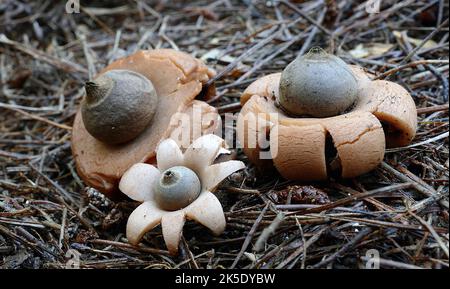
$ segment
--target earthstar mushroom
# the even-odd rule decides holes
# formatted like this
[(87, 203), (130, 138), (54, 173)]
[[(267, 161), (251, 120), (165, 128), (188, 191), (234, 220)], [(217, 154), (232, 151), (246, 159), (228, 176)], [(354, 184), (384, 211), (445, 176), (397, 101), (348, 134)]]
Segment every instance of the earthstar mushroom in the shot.
[[(371, 171), (381, 162), (384, 156), (385, 147), (402, 146), (406, 145), (414, 138), (417, 126), (417, 116), (414, 101), (406, 90), (396, 83), (380, 80), (371, 81), (369, 74), (365, 73), (363, 69), (357, 66), (347, 65), (356, 80), (357, 98), (351, 108), (341, 114), (322, 118), (300, 117), (285, 113), (277, 104), (280, 99), (280, 85), (281, 73), (276, 73), (265, 76), (250, 84), (241, 96), (242, 109), (237, 122), (237, 137), (250, 161), (265, 169), (275, 167), (284, 178), (307, 181), (327, 179), (331, 175), (337, 175), (346, 178), (354, 177)], [(253, 143), (269, 138), (271, 159), (261, 159), (261, 147)]]
[[(100, 133), (95, 138), (88, 130), (90, 121), (86, 119), (86, 104), (78, 111), (75, 117), (72, 134), (72, 151), (78, 173), (85, 183), (110, 196), (114, 196), (118, 191), (118, 183), (124, 172), (134, 164), (139, 162), (156, 163), (156, 148), (160, 141), (169, 137), (176, 139), (177, 128), (183, 125), (189, 125), (192, 132), (194, 127), (200, 128), (190, 136), (191, 141), (200, 134), (214, 133), (220, 122), (220, 117), (215, 108), (202, 101), (193, 99), (202, 91), (203, 85), (215, 74), (199, 60), (185, 53), (169, 49), (156, 49), (158, 50), (139, 51), (127, 57), (114, 61), (99, 73), (92, 82), (96, 83), (107, 80), (113, 76), (119, 84), (130, 81), (141, 86), (132, 88), (127, 84), (125, 89), (116, 88), (113, 99), (119, 99), (117, 103), (127, 103), (130, 97), (141, 97), (141, 100), (134, 98), (126, 105), (135, 112), (130, 114), (128, 109), (123, 111), (127, 112), (124, 117), (118, 118), (126, 123), (123, 127), (122, 134), (110, 133), (120, 128), (116, 126), (112, 127), (106, 139), (101, 137), (102, 129), (96, 131)], [(116, 120), (119, 109), (111, 108), (109, 112), (105, 113), (105, 120), (101, 116), (93, 118), (100, 121), (95, 125), (100, 129), (99, 123), (108, 122), (108, 118)], [(138, 112), (134, 109), (142, 103), (144, 114)], [(157, 100), (153, 116), (151, 107), (156, 95)], [(215, 88), (211, 85), (207, 93), (213, 93)], [(124, 90), (128, 92), (119, 98), (119, 92)], [(130, 140), (125, 141), (127, 133), (131, 133)], [(126, 71), (121, 73), (121, 77), (115, 77), (119, 71)], [(153, 85), (154, 90), (150, 88), (149, 83)], [(88, 93), (92, 91), (88, 84)], [(150, 98), (141, 96), (150, 94)], [(103, 113), (108, 108), (103, 108)], [(88, 96), (83, 102), (87, 102)], [(125, 132), (128, 128), (130, 132)]]
[[(170, 254), (176, 254), (183, 228), (186, 219), (194, 220), (210, 229), (214, 234), (219, 235), (224, 231), (226, 223), (222, 207), (218, 199), (212, 192), (218, 184), (231, 174), (245, 167), (241, 161), (232, 160), (219, 163), (213, 163), (220, 154), (229, 153), (225, 148), (225, 141), (216, 135), (209, 134), (196, 139), (183, 154), (175, 141), (171, 139), (167, 139), (161, 142), (157, 149), (157, 168), (153, 165), (142, 163), (137, 163), (127, 170), (120, 181), (119, 186), (120, 190), (133, 200), (143, 202), (130, 215), (127, 224), (126, 235), (129, 242), (135, 245), (139, 243), (145, 233), (151, 230), (161, 223), (163, 237)], [(167, 171), (170, 179), (175, 173), (183, 177), (165, 181)], [(175, 186), (163, 184), (165, 197), (161, 197), (161, 182), (175, 184)], [(194, 194), (190, 193), (197, 190), (196, 185), (200, 185), (200, 192)]]

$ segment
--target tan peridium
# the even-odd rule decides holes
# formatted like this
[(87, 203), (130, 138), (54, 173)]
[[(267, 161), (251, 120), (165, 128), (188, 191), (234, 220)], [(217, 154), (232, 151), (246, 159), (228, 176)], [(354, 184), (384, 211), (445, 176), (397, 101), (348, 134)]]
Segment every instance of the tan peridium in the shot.
[[(386, 81), (371, 81), (370, 76), (357, 66), (350, 66), (358, 82), (358, 101), (350, 112), (338, 116), (326, 118), (293, 118), (286, 115), (274, 104), (278, 93), (274, 88), (279, 84), (280, 73), (268, 75), (252, 83), (242, 94), (241, 101), (243, 107), (237, 123), (237, 135), (248, 158), (257, 165), (268, 167), (273, 164), (284, 178), (302, 180), (324, 180), (333, 172), (347, 178), (361, 175), (375, 168), (383, 160), (385, 146), (393, 146), (406, 145), (414, 138), (417, 125), (416, 109), (413, 100), (406, 90), (397, 84)], [(248, 140), (270, 133), (270, 148), (273, 155), (273, 160), (260, 160), (260, 148), (249, 146)], [(270, 113), (276, 113), (278, 117), (277, 123), (269, 119)], [(327, 146), (327, 139), (331, 140), (332, 155)], [(258, 118), (257, 125), (249, 121), (253, 116)], [(278, 139), (274, 137), (276, 131)]]
[(279, 85), (280, 81), (281, 73), (274, 73), (262, 77), (259, 79), (251, 83), (244, 91), (241, 96), (240, 101), (242, 106), (249, 100), (251, 96), (256, 95), (272, 98), (274, 99), (277, 94), (278, 96), (279, 90)]
[(405, 88), (393, 82), (381, 80), (375, 80), (370, 83), (370, 85), (363, 89), (360, 95), (360, 100), (354, 110), (362, 110), (369, 111), (375, 115), (382, 123), (385, 127), (386, 141), (388, 147), (399, 147), (408, 145), (414, 139), (417, 128), (417, 115), (415, 103)]
[[(217, 110), (201, 101), (194, 101), (195, 97), (201, 92), (203, 84), (207, 82), (214, 73), (199, 60), (185, 53), (169, 49), (161, 49), (159, 50), (139, 51), (134, 54), (114, 62), (101, 71), (99, 75), (111, 70), (122, 69), (133, 71), (139, 73), (149, 79), (152, 83), (158, 96), (157, 108), (151, 122), (139, 136), (127, 143), (118, 145), (108, 145), (97, 140), (88, 133), (84, 126), (81, 116), (81, 110), (76, 113), (72, 135), (72, 149), (78, 173), (86, 184), (110, 195), (117, 191), (119, 179), (127, 169), (135, 163), (141, 162), (156, 163), (155, 152), (156, 147), (161, 140), (170, 136), (178, 126), (175, 115), (186, 112), (190, 116), (194, 105), (200, 105), (202, 116), (209, 115), (214, 115), (218, 118)], [(198, 125), (197, 121), (202, 121), (200, 133), (210, 133), (216, 130), (218, 123), (210, 121), (204, 124), (202, 119), (190, 117), (192, 127)]]
[[(182, 153), (176, 142), (170, 138), (161, 142), (157, 149), (157, 155), (158, 163), (157, 167), (139, 162), (127, 170), (120, 181), (119, 187), (122, 192), (132, 199), (143, 203), (130, 214), (127, 224), (126, 235), (129, 243), (135, 245), (139, 243), (145, 233), (151, 230), (161, 223), (163, 237), (170, 254), (177, 254), (183, 227), (186, 219), (195, 221), (207, 227), (217, 236), (225, 230), (226, 221), (221, 204), (213, 192), (218, 185), (231, 174), (246, 167), (242, 162), (233, 160), (216, 163), (218, 156), (224, 153), (230, 153), (225, 147), (225, 141), (216, 135), (209, 134), (198, 138)], [(165, 178), (165, 172), (182, 168), (179, 172), (190, 170), (188, 181), (198, 177), (201, 186), (200, 194), (186, 203), (184, 196), (189, 195), (190, 185), (178, 183), (175, 187), (168, 187), (163, 190), (174, 198), (158, 198), (159, 182)], [(182, 206), (173, 207), (169, 205), (175, 201), (182, 201)], [(197, 176), (192, 178), (193, 174)]]
[(249, 105), (243, 107), (239, 115), (236, 126), (236, 134), (241, 144), (245, 144), (242, 148), (244, 152), (252, 163), (256, 164), (260, 169), (269, 169), (272, 165), (272, 161), (269, 157), (264, 159), (260, 157), (260, 153), (263, 148), (259, 145), (265, 143), (270, 142), (270, 132), (274, 124), (270, 119), (270, 115), (265, 113), (261, 114), (257, 113), (257, 106), (254, 107)]
[[(308, 126), (290, 126), (278, 125), (271, 133), (270, 142), (271, 140), (271, 152), (278, 152), (272, 156), (275, 166), (286, 179), (305, 180), (319, 180), (327, 178), (327, 171), (325, 155), (325, 146), (326, 132), (323, 126), (316, 124)], [(275, 134), (278, 133), (278, 139)]]

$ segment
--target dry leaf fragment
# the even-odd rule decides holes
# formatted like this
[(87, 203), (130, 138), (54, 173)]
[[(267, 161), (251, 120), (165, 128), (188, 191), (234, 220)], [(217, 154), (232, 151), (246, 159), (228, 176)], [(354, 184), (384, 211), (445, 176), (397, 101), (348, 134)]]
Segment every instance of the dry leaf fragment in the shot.
[(393, 46), (392, 44), (380, 43), (372, 43), (370, 44), (359, 44), (353, 49), (349, 51), (349, 53), (352, 57), (357, 58), (363, 58), (382, 55), (391, 49)]
[(274, 201), (274, 202), (278, 204), (285, 204), (291, 193), (291, 204), (325, 204), (330, 202), (328, 195), (323, 191), (313, 186), (305, 186), (293, 185), (295, 186), (290, 186), (283, 190), (271, 193), (270, 196)]
[[(413, 38), (408, 36), (407, 33), (404, 33), (400, 31), (393, 31), (393, 35), (399, 40), (402, 41), (406, 41), (416, 46), (420, 45), (423, 41), (422, 39)], [(423, 45), (422, 49), (426, 49), (431, 48), (436, 46), (437, 44), (436, 42), (430, 39)]]

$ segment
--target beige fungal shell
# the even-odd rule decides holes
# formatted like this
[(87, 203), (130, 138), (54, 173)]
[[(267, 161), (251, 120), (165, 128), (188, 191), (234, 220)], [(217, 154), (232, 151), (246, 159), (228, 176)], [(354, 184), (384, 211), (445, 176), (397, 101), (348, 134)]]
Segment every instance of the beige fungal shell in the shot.
[[(208, 134), (198, 138), (182, 153), (176, 142), (171, 139), (162, 140), (157, 149), (157, 167), (149, 164), (139, 163), (135, 164), (124, 174), (119, 183), (119, 187), (122, 192), (132, 199), (143, 203), (131, 213), (128, 219), (126, 233), (128, 241), (132, 244), (138, 244), (146, 232), (161, 224), (163, 237), (170, 254), (176, 254), (182, 233), (183, 227), (186, 219), (193, 220), (207, 227), (217, 236), (225, 230), (226, 221), (221, 204), (213, 192), (220, 182), (236, 171), (243, 169), (245, 165), (240, 161), (233, 160), (215, 163), (221, 153), (230, 153), (225, 148), (225, 141), (216, 135)], [(166, 170), (180, 167), (187, 168), (198, 176), (201, 186), (201, 192), (197, 198), (190, 200), (189, 204), (178, 209), (167, 208), (163, 200), (157, 200), (158, 182)], [(182, 193), (182, 188), (177, 188), (178, 193)], [(186, 193), (190, 188), (186, 186)]]
[[(287, 179), (303, 180), (307, 181), (316, 180), (324, 180), (331, 174), (337, 174), (346, 178), (354, 177), (368, 172), (376, 167), (383, 159), (386, 144), (389, 147), (406, 145), (414, 138), (417, 126), (417, 116), (414, 102), (408, 92), (396, 83), (385, 81), (371, 81), (368, 75), (360, 67), (350, 66), (357, 80), (358, 98), (353, 109), (347, 113), (333, 117), (323, 118), (296, 118), (290, 117), (277, 108), (275, 101), (278, 94), (277, 88), (280, 80), (280, 72), (265, 76), (252, 83), (243, 93), (241, 97), (242, 109), (237, 121), (237, 136), (249, 160), (258, 166), (266, 168), (273, 166)], [(270, 151), (273, 159), (260, 159), (261, 148), (249, 144), (250, 139), (270, 139)], [(269, 113), (275, 113), (278, 119), (273, 119)], [(249, 121), (254, 118), (258, 121)]]
[[(118, 145), (110, 145), (102, 142), (91, 136), (86, 129), (83, 123), (80, 110), (76, 113), (72, 134), (72, 149), (78, 173), (87, 185), (91, 186), (111, 196), (117, 189), (118, 182), (125, 171), (134, 164), (139, 162), (156, 163), (155, 149), (161, 140), (171, 136), (178, 127), (180, 123), (177, 119), (179, 115), (186, 114), (191, 118), (190, 128), (200, 124), (194, 122), (201, 122), (201, 133), (211, 133), (215, 131), (219, 123), (216, 109), (203, 102), (193, 99), (201, 92), (203, 84), (215, 73), (209, 69), (199, 60), (185, 53), (169, 49), (156, 50), (141, 51), (112, 63), (99, 73), (99, 76), (111, 70), (123, 69), (136, 72), (148, 78), (152, 83), (158, 96), (158, 101), (155, 113), (149, 125), (132, 141)], [(194, 106), (199, 107), (203, 116), (208, 116), (206, 121), (198, 117), (192, 117)]]

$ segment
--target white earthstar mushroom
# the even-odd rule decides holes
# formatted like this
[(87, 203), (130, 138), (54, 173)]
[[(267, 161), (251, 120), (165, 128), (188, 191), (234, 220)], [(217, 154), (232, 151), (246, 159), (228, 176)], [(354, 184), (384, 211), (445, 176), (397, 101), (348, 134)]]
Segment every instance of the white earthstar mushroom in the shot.
[[(210, 229), (217, 236), (224, 231), (226, 223), (221, 203), (212, 192), (220, 182), (233, 173), (245, 167), (243, 162), (234, 160), (213, 164), (218, 155), (228, 152), (225, 148), (225, 140), (215, 135), (209, 134), (196, 139), (183, 154), (174, 140), (168, 139), (161, 142), (156, 150), (157, 160), (157, 168), (149, 164), (137, 163), (127, 170), (120, 180), (119, 189), (129, 197), (134, 200), (142, 202), (132, 213), (129, 217), (126, 232), (127, 238), (130, 243), (135, 245), (139, 243), (144, 234), (161, 223), (163, 237), (170, 254), (176, 254), (184, 225), (186, 219), (194, 220)], [(174, 210), (167, 210), (173, 206), (161, 205), (165, 198), (155, 198), (160, 183), (168, 174), (173, 169), (173, 173), (182, 175), (180, 181), (190, 183), (193, 171), (200, 181), (200, 192), (196, 198), (186, 205), (186, 197), (192, 196), (188, 185), (185, 192), (180, 192), (178, 185), (174, 194), (180, 194), (180, 202), (184, 207)], [(170, 196), (172, 203), (174, 195)], [(180, 166), (187, 168), (180, 170)]]

